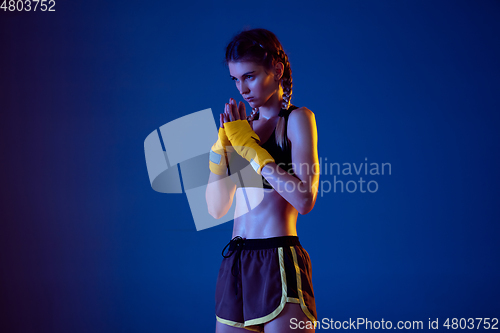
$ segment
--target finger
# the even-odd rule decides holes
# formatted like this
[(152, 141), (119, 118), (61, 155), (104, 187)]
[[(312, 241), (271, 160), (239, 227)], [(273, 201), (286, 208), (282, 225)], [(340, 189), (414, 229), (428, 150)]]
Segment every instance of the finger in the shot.
[(232, 111), (232, 104), (231, 99), (230, 97), (229, 102), (227, 105), (227, 109), (228, 115), (231, 121), (235, 120), (234, 119)]
[(240, 119), (247, 119), (246, 112), (245, 104), (241, 101), (240, 101), (238, 105), (238, 107)]
[(229, 121), (232, 121), (233, 120), (232, 117), (230, 110), (230, 100), (229, 98), (229, 103), (226, 103), (225, 111), (228, 117)]
[(234, 120), (230, 111), (230, 106), (227, 102), (226, 105), (225, 113), (228, 120), (228, 121), (232, 121)]
[(240, 119), (239, 114), (237, 107), (236, 102), (235, 100), (231, 98), (230, 101), (230, 106), (231, 112), (233, 116), (234, 120), (238, 120)]
[(223, 123), (224, 123), (223, 119), (223, 115), (221, 112), (220, 117), (220, 127), (223, 128), (224, 128)]
[(226, 115), (227, 121), (233, 121), (234, 119), (232, 113), (231, 115), (230, 107), (229, 103), (226, 103)]

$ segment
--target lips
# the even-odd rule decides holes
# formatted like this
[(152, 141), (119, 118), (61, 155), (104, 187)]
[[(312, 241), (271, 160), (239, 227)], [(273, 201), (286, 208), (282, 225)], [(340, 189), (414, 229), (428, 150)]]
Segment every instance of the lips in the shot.
[(255, 98), (251, 97), (248, 97), (244, 99), (249, 102), (253, 100)]

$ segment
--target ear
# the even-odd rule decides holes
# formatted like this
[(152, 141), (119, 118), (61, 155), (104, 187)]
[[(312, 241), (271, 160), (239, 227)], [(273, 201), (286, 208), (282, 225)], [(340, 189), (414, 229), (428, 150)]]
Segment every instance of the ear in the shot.
[(275, 79), (277, 81), (281, 80), (282, 77), (284, 73), (284, 66), (282, 62), (278, 62), (274, 67)]

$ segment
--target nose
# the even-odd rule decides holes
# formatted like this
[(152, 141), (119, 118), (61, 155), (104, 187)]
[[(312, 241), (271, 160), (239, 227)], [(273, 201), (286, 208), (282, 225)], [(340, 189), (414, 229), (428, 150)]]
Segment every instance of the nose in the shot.
[(241, 95), (242, 95), (246, 94), (245, 95), (249, 93), (249, 90), (247, 84), (245, 83), (240, 82), (237, 88), (238, 88), (239, 91)]

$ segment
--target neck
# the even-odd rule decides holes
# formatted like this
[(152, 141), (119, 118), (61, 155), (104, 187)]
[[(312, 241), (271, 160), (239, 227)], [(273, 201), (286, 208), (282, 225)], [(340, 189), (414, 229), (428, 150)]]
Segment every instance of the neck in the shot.
[(270, 118), (278, 116), (279, 113), (282, 107), (282, 97), (277, 94), (275, 94), (263, 105), (259, 107), (259, 118), (268, 120)]

